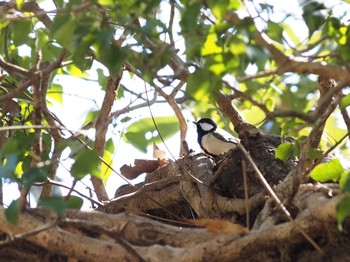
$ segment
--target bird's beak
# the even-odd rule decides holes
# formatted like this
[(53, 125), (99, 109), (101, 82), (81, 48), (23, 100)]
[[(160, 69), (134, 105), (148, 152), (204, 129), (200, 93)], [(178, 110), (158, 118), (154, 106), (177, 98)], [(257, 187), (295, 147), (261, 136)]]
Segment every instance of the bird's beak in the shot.
[(191, 122), (196, 125), (197, 125), (197, 122), (195, 121)]

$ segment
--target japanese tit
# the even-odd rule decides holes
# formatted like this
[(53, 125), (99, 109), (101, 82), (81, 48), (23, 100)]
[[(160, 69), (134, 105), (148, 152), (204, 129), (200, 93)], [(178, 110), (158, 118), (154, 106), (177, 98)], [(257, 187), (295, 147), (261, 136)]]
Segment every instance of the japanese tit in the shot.
[(235, 148), (239, 140), (231, 135), (225, 131), (217, 127), (217, 124), (211, 119), (207, 118), (203, 118), (196, 122), (195, 123), (197, 128), (198, 138), (198, 142), (201, 147), (204, 151), (206, 153), (214, 157), (226, 152), (233, 148)]

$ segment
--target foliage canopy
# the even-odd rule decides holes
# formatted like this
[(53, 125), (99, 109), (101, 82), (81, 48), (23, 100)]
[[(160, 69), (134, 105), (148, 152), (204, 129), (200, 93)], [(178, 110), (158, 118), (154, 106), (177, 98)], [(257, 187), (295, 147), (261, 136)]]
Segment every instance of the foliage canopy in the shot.
[[(4, 184), (17, 182), (21, 196), (7, 207), (5, 214), (10, 223), (16, 224), (26, 205), (28, 193), (33, 186), (43, 186), (38, 205), (52, 209), (62, 218), (66, 208), (80, 208), (87, 193), (75, 192), (75, 184), (90, 174), (95, 195), (88, 200), (98, 204), (113, 197), (107, 194), (105, 185), (113, 172), (120, 175), (113, 167), (113, 153), (119, 149), (120, 138), (142, 152), (147, 152), (154, 143), (159, 144), (179, 133), (180, 156), (186, 153), (185, 141), (189, 121), (201, 117), (211, 117), (222, 127), (229, 129), (231, 122), (235, 128), (245, 122), (269, 133), (291, 138), (295, 141), (282, 144), (276, 149), (276, 157), (286, 162), (296, 156), (300, 162), (296, 169), (301, 177), (309, 177), (320, 182), (332, 181), (340, 184), (341, 192), (350, 192), (348, 171), (350, 120), (348, 112), (350, 97), (347, 88), (350, 83), (350, 46), (349, 1), (299, 1), (295, 3), (271, 4), (261, 1), (215, 0), (203, 1), (159, 1), (60, 0), (0, 2), (0, 106), (1, 110), (0, 147), (1, 164), (0, 176)], [(69, 153), (69, 175), (74, 185), (66, 185), (70, 192), (64, 196), (53, 195), (52, 185), (60, 185), (55, 178), (64, 160), (64, 151)], [(77, 106), (84, 114), (77, 130), (62, 120), (64, 112), (74, 114)], [(341, 201), (337, 209), (339, 228), (350, 213), (348, 196)], [(84, 102), (83, 96), (89, 92), (84, 85), (94, 82), (94, 92), (90, 101)], [(73, 105), (65, 103), (65, 98), (71, 93), (78, 94)], [(236, 116), (221, 103), (223, 97), (229, 99)], [(326, 163), (319, 163), (331, 153), (336, 158)], [(170, 158), (178, 153), (173, 148), (167, 153)], [(78, 78), (80, 87), (69, 84)], [(86, 136), (84, 130), (93, 130)]]

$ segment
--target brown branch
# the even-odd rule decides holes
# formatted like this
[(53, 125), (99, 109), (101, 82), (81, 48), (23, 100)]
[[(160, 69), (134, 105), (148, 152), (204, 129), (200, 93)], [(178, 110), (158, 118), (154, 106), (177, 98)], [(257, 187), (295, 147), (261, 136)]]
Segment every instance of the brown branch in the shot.
[[(40, 126), (42, 122), (42, 114), (41, 91), (41, 87), (42, 73), (40, 70), (40, 66), (42, 55), (40, 50), (37, 55), (37, 60), (35, 65), (32, 71), (31, 77), (33, 90), (33, 125)], [(39, 128), (34, 130), (35, 136), (36, 138), (35, 143), (32, 149), (32, 154), (34, 155), (32, 158), (31, 166), (36, 166), (39, 160), (40, 160), (41, 154), (43, 150), (42, 145), (42, 138), (41, 129)], [(21, 211), (24, 211), (27, 201), (26, 199), (30, 189), (29, 187), (27, 188), (22, 188), (20, 192), (20, 196), (19, 203)]]
[(113, 119), (119, 117), (120, 115), (128, 113), (137, 109), (138, 109), (142, 108), (147, 107), (150, 105), (152, 105), (157, 102), (157, 92), (154, 92), (153, 98), (152, 99), (136, 105), (132, 106), (128, 106), (122, 109), (116, 111), (112, 113), (111, 113), (110, 117)]
[(44, 24), (46, 28), (50, 28), (52, 25), (52, 21), (45, 11), (42, 9), (40, 7), (36, 1), (30, 1), (28, 2), (24, 2), (20, 11), (25, 12), (30, 12), (34, 13), (37, 18)]
[[(110, 116), (111, 110), (115, 100), (116, 93), (119, 87), (120, 81), (122, 77), (122, 70), (120, 70), (117, 76), (111, 76), (109, 77), (104, 98), (100, 112), (97, 118), (95, 128), (96, 126), (95, 141), (95, 148), (101, 157), (103, 156), (105, 148), (106, 132), (107, 134), (108, 127), (112, 119)], [(105, 188), (101, 179), (91, 175), (91, 180), (95, 191), (97, 196), (100, 201), (108, 200), (108, 196)]]
[(240, 113), (237, 108), (233, 105), (231, 99), (229, 95), (226, 95), (220, 92), (217, 99), (217, 102), (219, 106), (222, 111), (230, 120), (234, 126), (236, 131), (240, 134), (240, 127), (248, 123)]
[[(299, 184), (307, 180), (307, 175), (312, 165), (312, 161), (308, 161), (307, 157), (308, 153), (311, 148), (317, 148), (320, 142), (322, 134), (326, 121), (334, 110), (339, 105), (341, 101), (342, 95), (339, 91), (339, 87), (333, 86), (335, 83), (332, 81), (327, 81), (328, 77), (324, 78), (320, 76), (319, 81), (319, 85), (325, 84), (325, 80), (329, 85), (328, 90), (321, 98), (316, 111), (318, 118), (308, 136), (301, 146), (301, 150), (298, 163), (296, 169), (295, 175), (300, 179)], [(295, 189), (296, 191), (298, 183), (297, 182)], [(336, 94), (334, 98), (333, 97), (334, 94)]]
[(1, 55), (0, 56), (0, 68), (1, 66), (3, 70), (7, 71), (12, 74), (14, 75), (18, 74), (25, 78), (30, 79), (31, 77), (31, 73), (26, 69), (8, 62), (5, 61)]
[[(53, 161), (50, 167), (48, 176), (50, 179), (54, 179), (59, 165), (59, 160), (64, 149), (59, 147), (58, 144), (62, 141), (62, 137), (55, 117), (51, 113), (48, 108), (46, 99), (47, 93), (49, 86), (49, 82), (51, 75), (52, 71), (60, 67), (63, 60), (66, 54), (66, 50), (63, 49), (57, 59), (53, 62), (48, 64), (45, 62), (41, 65), (43, 76), (41, 83), (41, 99), (42, 111), (45, 118), (49, 125), (53, 127), (57, 127), (50, 130), (54, 141), (54, 148), (52, 153), (52, 157)], [(49, 183), (44, 184), (40, 197), (50, 196), (52, 192), (52, 185)]]
[(279, 66), (277, 71), (279, 75), (288, 72), (297, 73), (301, 75), (306, 74), (314, 74), (326, 77), (332, 78), (345, 84), (350, 84), (350, 75), (348, 70), (342, 67), (313, 62), (306, 61), (306, 60), (291, 56), (287, 56), (273, 45), (273, 41), (265, 34), (257, 31), (256, 42), (266, 47), (269, 51), (273, 58)]
[(0, 97), (0, 102), (4, 102), (5, 101), (13, 98), (17, 96), (23, 92), (29, 87), (31, 86), (32, 82), (32, 80), (26, 80), (26, 81), (22, 83), (19, 87), (15, 88), (12, 92), (7, 93), (1, 96)]
[[(180, 228), (163, 224), (146, 218), (128, 214), (110, 215), (93, 212), (74, 212), (71, 217), (86, 220), (101, 226), (112, 232), (119, 234), (142, 259), (149, 261), (155, 261), (155, 259), (175, 258), (180, 261), (198, 261), (198, 257), (204, 260), (214, 258), (219, 261), (229, 261), (241, 259), (248, 259), (264, 251), (273, 250), (284, 245), (302, 243), (303, 239), (301, 234), (296, 228), (294, 223), (286, 223), (261, 231), (253, 231), (244, 235), (236, 234), (213, 234), (204, 229), (186, 228)], [(103, 257), (105, 261), (126, 260), (135, 261), (135, 255), (120, 245), (107, 240), (95, 239), (79, 234), (70, 233), (58, 227), (54, 227), (29, 237), (28, 240), (47, 249), (47, 250), (85, 261), (98, 260)], [(13, 226), (6, 221), (3, 210), (0, 211), (0, 230), (12, 235), (19, 234), (38, 228), (42, 228), (45, 223), (38, 220), (26, 213), (21, 216), (17, 226)], [(323, 234), (323, 225), (307, 212), (303, 212), (296, 220), (299, 226), (306, 232), (315, 238)], [(66, 223), (70, 225), (70, 219)], [(79, 225), (84, 226), (84, 222)]]
[[(348, 133), (348, 136), (350, 136), (350, 118), (348, 112), (346, 108), (342, 108), (344, 109), (341, 109), (341, 113), (343, 117), (343, 119), (346, 125)], [(349, 138), (350, 140), (350, 137)]]
[(310, 123), (315, 123), (316, 119), (314, 114), (306, 113), (299, 112), (291, 110), (277, 111), (276, 110), (272, 112), (267, 108), (265, 104), (260, 103), (255, 100), (249, 95), (244, 92), (243, 92), (232, 86), (227, 82), (223, 81), (226, 86), (234, 91), (234, 94), (230, 95), (230, 98), (234, 99), (238, 98), (242, 98), (247, 100), (251, 102), (254, 105), (258, 107), (265, 113), (266, 117), (266, 119), (273, 119), (277, 117), (296, 117)]
[[(77, 234), (73, 234), (58, 227), (54, 227), (30, 236), (26, 239), (28, 240), (47, 249), (47, 250), (85, 261), (92, 261), (90, 260), (98, 261), (103, 257), (105, 261), (113, 261), (117, 258), (123, 258), (130, 261), (134, 261), (135, 257), (121, 246), (109, 241), (102, 241)], [(4, 209), (0, 209), (1, 231), (5, 232), (11, 235), (21, 234), (45, 227), (45, 223), (33, 217), (27, 213), (21, 214), (19, 221), (15, 226), (7, 222), (4, 213)]]
[(256, 165), (254, 161), (246, 150), (241, 143), (238, 143), (237, 145), (249, 163), (253, 168), (258, 178), (268, 193), (277, 204), (278, 206), (286, 216), (290, 222), (295, 224), (296, 229), (300, 231), (301, 235), (317, 250), (318, 250), (322, 255), (323, 251), (315, 241), (302, 229), (292, 217), (290, 213), (285, 206), (281, 201), (277, 195), (270, 186)]
[[(178, 86), (174, 88), (173, 92), (169, 95), (162, 90), (159, 86), (154, 83), (152, 85), (156, 91), (157, 92), (162, 96), (163, 96), (173, 110), (175, 114), (179, 121), (180, 131), (180, 155), (184, 155), (188, 152), (184, 146), (182, 141), (185, 141), (186, 137), (187, 129), (187, 124), (185, 119), (179, 106), (176, 102), (174, 98), (176, 94), (180, 89), (184, 82), (180, 82)], [(129, 71), (135, 73), (139, 78), (144, 79), (142, 74), (131, 65), (130, 63), (126, 62), (125, 64), (127, 68)], [(148, 101), (150, 101), (149, 98)]]
[(256, 79), (273, 75), (277, 74), (279, 72), (276, 70), (272, 70), (270, 71), (266, 71), (258, 72), (257, 74), (241, 77), (236, 77), (237, 82), (241, 83), (255, 79)]
[(174, 97), (165, 93), (161, 88), (154, 84), (153, 85), (153, 86), (158, 93), (163, 96), (173, 110), (179, 122), (180, 136), (180, 150), (179, 154), (180, 156), (185, 155), (187, 154), (186, 150), (183, 145), (183, 141), (187, 140), (186, 139), (187, 129), (187, 125), (185, 117), (183, 115), (181, 110), (179, 106), (176, 102)]

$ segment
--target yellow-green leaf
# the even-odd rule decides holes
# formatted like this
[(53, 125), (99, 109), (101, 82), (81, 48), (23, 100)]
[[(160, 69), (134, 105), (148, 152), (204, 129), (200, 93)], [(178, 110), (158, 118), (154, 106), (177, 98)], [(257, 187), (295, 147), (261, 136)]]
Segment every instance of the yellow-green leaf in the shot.
[(103, 160), (109, 165), (106, 165), (103, 161), (101, 164), (101, 171), (99, 177), (101, 180), (102, 178), (103, 183), (106, 184), (106, 182), (109, 177), (112, 173), (112, 169), (109, 167), (113, 165), (113, 161), (111, 153), (106, 150), (105, 151), (103, 156)]
[(335, 182), (339, 181), (340, 178), (344, 170), (339, 160), (338, 159), (334, 159), (329, 162), (322, 163), (315, 167), (311, 172), (309, 176), (314, 180), (320, 182), (324, 182), (331, 181)]

